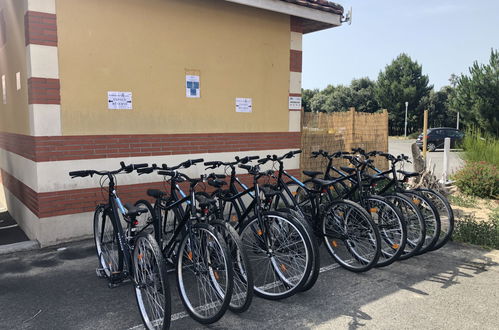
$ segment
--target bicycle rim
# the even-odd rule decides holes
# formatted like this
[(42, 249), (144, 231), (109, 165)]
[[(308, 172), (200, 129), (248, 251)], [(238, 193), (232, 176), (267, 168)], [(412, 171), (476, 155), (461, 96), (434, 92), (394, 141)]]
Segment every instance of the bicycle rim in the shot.
[(123, 266), (122, 253), (120, 249), (115, 228), (109, 216), (103, 207), (99, 207), (95, 212), (94, 217), (94, 238), (96, 250), (100, 265), (104, 271), (107, 277), (109, 277), (114, 273), (120, 272)]
[(435, 207), (438, 213), (440, 221), (440, 232), (438, 240), (434, 247), (430, 250), (435, 250), (440, 248), (448, 242), (452, 235), (454, 227), (454, 215), (451, 207), (447, 200), (444, 196), (439, 193), (429, 189), (420, 189), (417, 191), (427, 198), (431, 200)]
[(440, 233), (440, 222), (437, 210), (431, 201), (422, 195), (416, 192), (410, 192), (410, 191), (405, 194), (410, 196), (418, 207), (422, 214), (425, 222), (425, 227), (426, 233), (423, 245), (421, 247), (418, 253), (420, 254), (424, 253), (433, 248), (437, 241)]

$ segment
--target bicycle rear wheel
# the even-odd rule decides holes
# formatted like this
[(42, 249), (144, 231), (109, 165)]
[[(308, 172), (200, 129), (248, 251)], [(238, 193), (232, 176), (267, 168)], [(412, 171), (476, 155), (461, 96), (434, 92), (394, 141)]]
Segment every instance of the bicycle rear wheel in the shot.
[(447, 199), (441, 194), (434, 190), (421, 188), (416, 190), (427, 198), (433, 203), (437, 210), (439, 216), (440, 222), (440, 232), (438, 240), (434, 247), (430, 250), (436, 250), (440, 248), (446, 244), (450, 239), (452, 235), (454, 227), (454, 216), (453, 211)]
[(381, 250), (381, 240), (379, 232), (375, 224), (367, 211), (357, 204), (351, 201), (345, 200), (338, 200), (329, 203), (324, 212), (321, 227), (326, 247), (335, 260), (345, 269), (355, 272), (363, 272), (368, 270), (375, 266), (380, 256)]
[(103, 205), (99, 205), (94, 212), (94, 222), (93, 227), (96, 250), (100, 266), (107, 277), (111, 277), (111, 275), (121, 272), (123, 269), (123, 252), (120, 247), (117, 236), (117, 230), (112, 220), (111, 210)]
[(167, 277), (167, 272), (165, 264), (160, 248), (152, 235), (143, 233), (138, 236), (135, 241), (135, 245), (132, 258), (132, 262), (134, 271), (134, 290), (136, 299), (143, 322), (147, 329), (169, 329), (171, 316), (171, 303), (170, 290)]
[(241, 313), (247, 310), (251, 304), (253, 296), (253, 277), (251, 267), (246, 253), (243, 248), (242, 241), (234, 228), (228, 223), (221, 220), (214, 220), (209, 223), (214, 227), (216, 232), (220, 234), (225, 240), (229, 252), (231, 256), (232, 264), (234, 273), (233, 277), (234, 281), (233, 291), (229, 308), (232, 312)]
[(178, 249), (177, 272), (177, 283), (182, 303), (191, 317), (202, 324), (207, 324), (215, 322), (223, 316), (227, 309), (231, 300), (233, 287), (233, 277), (232, 262), (224, 240), (215, 230), (212, 226), (197, 222), (183, 238)]
[(302, 287), (309, 277), (312, 264), (310, 239), (303, 226), (292, 217), (288, 217), (283, 213), (272, 211), (266, 211), (261, 216), (261, 220), (256, 216), (250, 219), (243, 224), (240, 235), (244, 248), (248, 255), (253, 272), (255, 294), (264, 298), (274, 300), (286, 298), (300, 291)]

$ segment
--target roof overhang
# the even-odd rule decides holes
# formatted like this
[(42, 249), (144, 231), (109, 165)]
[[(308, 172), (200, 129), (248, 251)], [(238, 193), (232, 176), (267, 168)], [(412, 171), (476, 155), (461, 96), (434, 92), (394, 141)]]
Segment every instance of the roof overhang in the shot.
[(262, 9), (298, 17), (303, 19), (303, 34), (334, 27), (341, 25), (341, 15), (298, 5), (280, 0), (224, 0), (230, 2)]

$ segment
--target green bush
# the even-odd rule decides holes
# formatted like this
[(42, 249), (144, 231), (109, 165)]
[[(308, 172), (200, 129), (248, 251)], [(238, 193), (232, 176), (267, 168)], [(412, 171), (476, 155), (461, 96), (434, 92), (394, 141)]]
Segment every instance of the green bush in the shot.
[(483, 133), (478, 129), (474, 128), (467, 130), (464, 138), (462, 142), (462, 146), (464, 150), (462, 157), (465, 161), (474, 162), (484, 161), (499, 167), (499, 139), (489, 134)]
[(411, 139), (417, 139), (417, 138), (421, 133), (421, 131), (416, 131), (418, 132), (414, 132), (408, 135), (408, 138)]
[(478, 162), (467, 162), (465, 166), (455, 174), (454, 178), (456, 186), (460, 189), (461, 192), (465, 194), (484, 198), (497, 196), (499, 193), (499, 172), (497, 167), (484, 161)]
[(490, 216), (490, 221), (478, 221), (472, 216), (466, 216), (465, 218), (457, 220), (455, 223), (455, 227), (453, 235), (453, 239), (457, 241), (473, 244), (492, 249), (499, 249), (499, 217)]

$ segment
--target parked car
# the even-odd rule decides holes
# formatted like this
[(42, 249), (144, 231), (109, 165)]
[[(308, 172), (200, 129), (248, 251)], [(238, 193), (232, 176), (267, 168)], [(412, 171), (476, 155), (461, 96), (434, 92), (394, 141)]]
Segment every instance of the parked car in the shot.
[[(427, 151), (434, 151), (437, 149), (444, 147), (444, 139), (448, 137), (451, 139), (451, 148), (455, 148), (459, 146), (464, 136), (464, 133), (455, 128), (442, 127), (438, 128), (434, 128), (428, 129), (427, 134)], [(417, 137), (416, 143), (420, 150), (424, 149), (423, 148), (423, 135), (421, 134)]]

